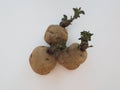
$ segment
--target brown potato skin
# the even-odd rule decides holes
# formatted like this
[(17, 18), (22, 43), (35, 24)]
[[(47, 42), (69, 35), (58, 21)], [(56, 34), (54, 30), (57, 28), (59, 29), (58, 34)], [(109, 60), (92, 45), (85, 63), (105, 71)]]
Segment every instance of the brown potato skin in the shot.
[(45, 34), (44, 39), (47, 43), (51, 45), (52, 44), (53, 45), (59, 43), (61, 41), (67, 41), (68, 39), (68, 34), (66, 29), (58, 25), (50, 25), (47, 29)]
[(81, 64), (86, 60), (87, 56), (87, 52), (85, 51), (81, 51), (78, 47), (79, 44), (77, 43), (73, 43), (73, 44), (69, 46), (66, 50), (63, 51), (63, 53), (61, 53), (58, 59), (58, 62), (66, 68), (70, 70), (72, 70), (78, 68), (80, 65)]
[(29, 61), (30, 65), (34, 72), (35, 72), (42, 75), (48, 74), (55, 66), (56, 65), (56, 61), (54, 57), (54, 56), (48, 54), (47, 51), (48, 47), (44, 46), (39, 46), (35, 48), (30, 56)]

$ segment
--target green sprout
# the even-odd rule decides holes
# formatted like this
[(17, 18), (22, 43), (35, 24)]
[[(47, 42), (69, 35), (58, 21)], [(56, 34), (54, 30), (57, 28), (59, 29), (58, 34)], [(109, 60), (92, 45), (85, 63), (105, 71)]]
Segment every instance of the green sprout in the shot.
[[(61, 41), (55, 45), (51, 45), (51, 47), (46, 51), (50, 54), (54, 54), (54, 55), (58, 54), (58, 53), (66, 48), (66, 41), (63, 40)], [(58, 57), (56, 56), (55, 56), (56, 58)]]
[(81, 40), (80, 47), (81, 50), (84, 51), (88, 48), (90, 47), (94, 47), (91, 45), (89, 45), (88, 41), (91, 41), (91, 37), (93, 34), (88, 31), (82, 31), (81, 33), (81, 37), (78, 39)]
[(73, 8), (74, 14), (75, 15), (70, 17), (72, 18), (68, 19), (67, 15), (63, 15), (63, 18), (61, 19), (60, 26), (64, 27), (64, 28), (70, 25), (73, 20), (79, 18), (80, 16), (80, 14), (84, 14), (86, 13), (82, 10), (80, 9), (82, 8)]

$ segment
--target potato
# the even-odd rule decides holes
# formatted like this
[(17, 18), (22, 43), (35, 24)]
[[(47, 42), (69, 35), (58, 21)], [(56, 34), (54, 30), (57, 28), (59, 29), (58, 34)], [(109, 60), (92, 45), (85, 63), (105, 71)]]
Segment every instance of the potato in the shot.
[(68, 37), (68, 34), (66, 29), (58, 25), (50, 25), (47, 29), (47, 30), (45, 34), (44, 39), (48, 44), (53, 45), (59, 43), (61, 41), (67, 41)]
[(48, 47), (44, 46), (39, 46), (35, 48), (30, 56), (29, 61), (31, 66), (33, 70), (34, 71), (39, 74), (43, 75), (47, 74), (55, 67), (56, 63), (56, 61), (53, 55), (49, 55), (47, 52)]
[(78, 68), (80, 65), (81, 64), (86, 60), (87, 56), (87, 52), (85, 51), (81, 51), (79, 48), (79, 44), (78, 43), (74, 43), (67, 48), (67, 49), (62, 52), (58, 58), (58, 62), (66, 68), (70, 70), (72, 70)]

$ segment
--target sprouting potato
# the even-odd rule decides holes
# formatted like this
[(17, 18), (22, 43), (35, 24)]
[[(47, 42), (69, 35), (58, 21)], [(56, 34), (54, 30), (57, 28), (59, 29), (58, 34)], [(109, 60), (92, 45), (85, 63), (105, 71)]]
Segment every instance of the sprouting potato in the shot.
[(47, 29), (47, 30), (45, 34), (44, 38), (47, 43), (51, 45), (54, 45), (60, 42), (61, 41), (67, 41), (68, 37), (68, 34), (66, 29), (58, 25), (50, 25)]
[(87, 56), (87, 52), (85, 51), (81, 51), (79, 48), (79, 44), (78, 43), (74, 43), (71, 45), (65, 50), (61, 53), (58, 59), (58, 62), (66, 68), (70, 70), (72, 70), (78, 68), (80, 65), (81, 64), (86, 60)]
[(85, 61), (87, 57), (87, 53), (86, 49), (90, 47), (92, 47), (92, 45), (89, 45), (88, 41), (91, 41), (91, 37), (93, 34), (88, 31), (82, 31), (80, 34), (81, 37), (78, 39), (81, 40), (79, 44), (77, 43), (75, 43), (71, 44), (68, 48), (66, 44), (68, 39), (68, 33), (66, 29), (65, 28), (69, 26), (75, 19), (79, 18), (82, 13), (84, 16), (85, 12), (79, 8), (73, 8), (74, 14), (74, 15), (69, 18), (68, 17), (68, 16), (64, 14), (59, 25), (50, 25), (47, 29), (45, 33), (44, 39), (50, 46), (51, 47), (43, 46), (39, 46), (34, 49), (29, 58), (29, 61), (30, 65), (34, 72), (35, 72), (41, 75), (45, 75), (49, 73), (52, 69), (53, 70), (56, 65), (57, 62), (69, 70), (73, 70), (77, 68)]
[(39, 46), (35, 48), (30, 56), (29, 61), (31, 66), (33, 70), (34, 71), (39, 74), (44, 75), (49, 73), (56, 65), (56, 61), (53, 55), (49, 55), (47, 52), (48, 47), (44, 46)]

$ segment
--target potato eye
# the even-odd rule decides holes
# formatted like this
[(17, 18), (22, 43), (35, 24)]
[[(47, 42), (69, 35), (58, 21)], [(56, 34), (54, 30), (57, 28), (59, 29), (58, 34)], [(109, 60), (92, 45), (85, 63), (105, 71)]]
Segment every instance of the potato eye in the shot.
[(49, 58), (44, 59), (48, 61), (49, 61)]

